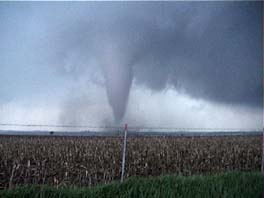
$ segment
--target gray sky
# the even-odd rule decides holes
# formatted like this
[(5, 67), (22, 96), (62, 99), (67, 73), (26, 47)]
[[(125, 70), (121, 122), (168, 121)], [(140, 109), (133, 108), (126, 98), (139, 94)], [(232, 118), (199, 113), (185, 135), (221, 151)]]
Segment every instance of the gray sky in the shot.
[(0, 2), (0, 118), (0, 122), (17, 123), (112, 125), (117, 125), (127, 122), (131, 125), (159, 127), (175, 127), (262, 128), (262, 2)]

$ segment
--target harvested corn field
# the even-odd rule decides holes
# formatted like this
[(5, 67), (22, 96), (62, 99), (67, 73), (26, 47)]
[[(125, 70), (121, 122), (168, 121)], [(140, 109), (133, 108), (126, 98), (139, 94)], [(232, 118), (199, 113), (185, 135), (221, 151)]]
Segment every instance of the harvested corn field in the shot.
[[(110, 183), (112, 181), (120, 179), (122, 151), (122, 137), (67, 137), (45, 136), (0, 136), (0, 185), (1, 189), (8, 188), (24, 184), (46, 184), (56, 186), (92, 186), (98, 184)], [(202, 174), (208, 174), (232, 170), (239, 170), (243, 171), (260, 170), (261, 166), (261, 154), (262, 136), (235, 136), (213, 137), (179, 137), (157, 136), (155, 137), (129, 137), (127, 145), (126, 168), (125, 177), (138, 175), (143, 176), (154, 176), (170, 174), (181, 174), (185, 175)]]

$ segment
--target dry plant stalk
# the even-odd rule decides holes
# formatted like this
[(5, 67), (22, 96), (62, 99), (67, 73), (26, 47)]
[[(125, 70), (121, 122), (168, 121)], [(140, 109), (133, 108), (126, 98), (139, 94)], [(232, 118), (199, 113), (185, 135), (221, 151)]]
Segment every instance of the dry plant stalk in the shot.
[[(17, 185), (26, 184), (45, 184), (57, 186), (90, 186), (112, 182), (114, 180), (120, 180), (123, 141), (122, 137), (64, 137), (48, 136), (44, 137), (14, 136), (0, 136), (0, 188), (11, 188)], [(215, 137), (177, 137), (160, 136), (156, 137), (128, 137), (127, 142), (127, 151), (125, 173), (125, 178), (133, 175), (148, 176), (156, 176), (166, 174), (182, 174), (187, 175), (207, 173), (208, 174), (230, 170), (239, 170), (243, 171), (256, 170), (261, 170), (262, 156), (262, 136), (243, 136)]]

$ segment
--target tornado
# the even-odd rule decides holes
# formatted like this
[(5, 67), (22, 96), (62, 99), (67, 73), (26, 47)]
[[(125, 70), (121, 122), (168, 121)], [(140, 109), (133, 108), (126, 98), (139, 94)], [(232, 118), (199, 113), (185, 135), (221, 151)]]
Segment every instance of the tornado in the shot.
[(105, 79), (105, 83), (107, 96), (110, 107), (111, 106), (115, 121), (115, 124), (119, 125), (125, 114), (129, 96), (130, 91), (133, 77), (131, 61), (129, 56), (123, 54), (122, 50), (118, 46), (114, 45), (107, 46), (104, 50), (103, 70)]

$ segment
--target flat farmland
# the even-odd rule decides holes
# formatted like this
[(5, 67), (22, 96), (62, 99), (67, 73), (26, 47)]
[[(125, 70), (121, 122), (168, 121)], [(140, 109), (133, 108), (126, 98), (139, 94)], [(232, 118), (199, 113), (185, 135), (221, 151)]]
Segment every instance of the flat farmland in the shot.
[[(72, 137), (50, 136), (0, 136), (0, 188), (4, 189), (26, 184), (46, 184), (59, 187), (70, 186), (93, 186), (99, 184), (105, 184), (120, 179), (121, 171), (122, 148), (123, 138), (118, 136), (112, 137)], [(189, 175), (206, 174), (211, 174), (228, 171), (260, 171), (261, 167), (261, 160), (262, 136), (223, 136), (201, 137), (148, 136), (128, 137), (125, 173), (125, 177), (136, 176), (153, 176), (173, 174)]]

